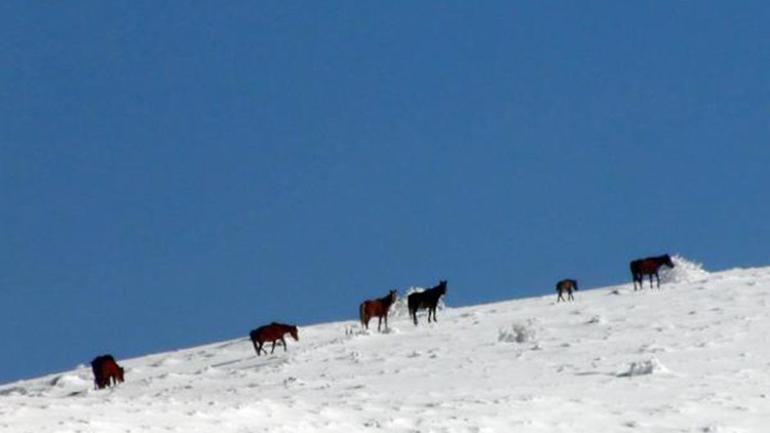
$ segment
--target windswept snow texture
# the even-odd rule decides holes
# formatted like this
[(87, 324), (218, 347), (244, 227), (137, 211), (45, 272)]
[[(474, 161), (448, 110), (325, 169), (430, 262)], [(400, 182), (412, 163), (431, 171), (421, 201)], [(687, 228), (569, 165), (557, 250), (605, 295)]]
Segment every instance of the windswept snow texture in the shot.
[(439, 323), (414, 325), (403, 315), (393, 316), (390, 333), (362, 332), (354, 321), (300, 327), (300, 342), (288, 341), (288, 353), (278, 348), (274, 355), (257, 357), (247, 337), (184, 350), (119, 361), (126, 369), (126, 382), (110, 390), (93, 391), (90, 369), (84, 365), (68, 372), (0, 386), (0, 432), (187, 432), (480, 432), (766, 432), (770, 425), (770, 267), (700, 274), (683, 282), (663, 284), (662, 289), (633, 292), (630, 284), (578, 292), (575, 302), (554, 304), (556, 295), (439, 311)]

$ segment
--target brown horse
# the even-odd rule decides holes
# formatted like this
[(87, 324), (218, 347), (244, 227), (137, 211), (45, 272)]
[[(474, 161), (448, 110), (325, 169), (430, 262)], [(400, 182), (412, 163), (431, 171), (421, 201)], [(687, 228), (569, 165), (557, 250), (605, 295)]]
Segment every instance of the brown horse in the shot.
[(407, 299), (409, 313), (412, 317), (415, 325), (417, 325), (417, 311), (420, 309), (428, 309), (428, 322), (431, 323), (431, 315), (432, 313), (434, 323), (437, 321), (436, 312), (438, 302), (441, 296), (445, 295), (447, 286), (447, 280), (441, 280), (438, 285), (430, 289), (420, 292), (410, 294)]
[(632, 261), (630, 263), (630, 272), (631, 270), (634, 286), (634, 290), (637, 290), (637, 281), (639, 284), (639, 289), (643, 288), (643, 279), (644, 275), (649, 275), (650, 285), (651, 289), (653, 286), (653, 274), (657, 280), (657, 287), (660, 288), (660, 279), (658, 273), (659, 268), (664, 265), (670, 268), (674, 268), (674, 264), (668, 254), (665, 255), (654, 257), (649, 257)]
[(568, 296), (567, 295), (567, 300), (573, 301), (574, 299), (572, 292), (578, 290), (578, 285), (576, 280), (570, 279), (566, 279), (559, 281), (556, 285), (556, 291), (558, 292), (557, 303), (561, 301), (566, 301), (563, 296), (563, 293), (566, 292)]
[(384, 320), (386, 329), (388, 329), (388, 312), (390, 307), (397, 299), (397, 290), (390, 290), (387, 296), (377, 299), (371, 300), (367, 300), (361, 303), (359, 309), (359, 317), (362, 324), (367, 330), (369, 321), (373, 317), (378, 317), (378, 330), (379, 332), (384, 317)]
[[(280, 340), (284, 346), (285, 352), (287, 349), (286, 342), (283, 336), (288, 333), (297, 341), (299, 340), (298, 335), (298, 330), (296, 326), (273, 322), (255, 329), (250, 332), (250, 338), (253, 344), (257, 354), (259, 356), (265, 342), (272, 342), (271, 355), (274, 351), (276, 342)], [(267, 354), (266, 348), (264, 351)]]
[(112, 386), (124, 382), (124, 369), (118, 365), (112, 355), (108, 354), (95, 357), (91, 363), (96, 389), (102, 389), (108, 386)]

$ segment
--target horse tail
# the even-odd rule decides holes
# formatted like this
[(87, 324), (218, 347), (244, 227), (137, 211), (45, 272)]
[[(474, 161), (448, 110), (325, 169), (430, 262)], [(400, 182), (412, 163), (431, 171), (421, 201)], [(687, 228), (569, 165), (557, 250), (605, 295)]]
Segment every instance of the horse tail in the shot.
[(253, 344), (254, 348), (257, 353), (258, 356), (259, 354), (259, 350), (257, 342), (258, 338), (258, 333), (256, 329), (250, 332), (249, 336)]
[(365, 311), (365, 302), (364, 302), (360, 304), (359, 311), (359, 318), (362, 325), (365, 325), (365, 320), (366, 316)]

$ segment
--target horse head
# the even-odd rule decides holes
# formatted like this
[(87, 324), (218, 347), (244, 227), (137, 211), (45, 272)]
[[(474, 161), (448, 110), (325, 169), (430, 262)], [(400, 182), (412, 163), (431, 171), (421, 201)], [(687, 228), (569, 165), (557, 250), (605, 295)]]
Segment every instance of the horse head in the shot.
[(117, 380), (119, 383), (123, 383), (124, 381), (124, 368), (122, 367), (118, 367), (117, 372)]
[(388, 296), (389, 299), (391, 303), (395, 303), (397, 299), (397, 290), (390, 290)]
[(298, 329), (297, 326), (291, 326), (289, 330), (290, 335), (296, 340), (294, 341), (299, 341), (298, 333)]
[(445, 280), (440, 280), (439, 284), (437, 287), (442, 295), (446, 293), (447, 287), (447, 281)]
[(671, 268), (674, 268), (675, 266), (669, 254), (667, 254), (663, 256), (663, 264), (664, 264)]

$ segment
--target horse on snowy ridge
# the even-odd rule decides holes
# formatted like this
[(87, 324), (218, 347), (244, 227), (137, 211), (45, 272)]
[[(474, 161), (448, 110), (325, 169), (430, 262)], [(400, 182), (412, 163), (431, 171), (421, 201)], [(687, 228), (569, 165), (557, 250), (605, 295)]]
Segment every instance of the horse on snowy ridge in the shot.
[(576, 291), (578, 290), (578, 285), (576, 280), (570, 279), (565, 279), (560, 281), (556, 285), (556, 290), (558, 294), (557, 303), (561, 301), (566, 301), (563, 296), (563, 293), (567, 292), (567, 300), (574, 300), (573, 294), (573, 290)]
[(388, 295), (378, 299), (370, 300), (366, 300), (359, 305), (359, 317), (362, 324), (367, 330), (369, 321), (373, 317), (378, 317), (378, 330), (379, 332), (384, 317), (384, 320), (386, 329), (388, 329), (388, 312), (391, 306), (397, 299), (397, 290), (390, 290)]
[(91, 361), (92, 370), (94, 375), (94, 381), (97, 389), (102, 389), (108, 386), (113, 386), (118, 384), (124, 382), (124, 369), (117, 364), (113, 356), (109, 354), (98, 356)]
[(629, 265), (633, 280), (634, 286), (634, 290), (637, 290), (636, 286), (638, 281), (640, 290), (643, 288), (643, 279), (644, 275), (649, 275), (650, 285), (651, 289), (653, 286), (653, 275), (657, 280), (657, 287), (660, 288), (660, 280), (658, 272), (661, 266), (666, 266), (670, 268), (675, 268), (671, 258), (668, 254), (661, 256), (644, 258), (631, 261)]
[[(255, 329), (250, 332), (250, 338), (253, 344), (257, 354), (259, 356), (265, 342), (272, 342), (271, 355), (274, 351), (275, 347), (277, 341), (281, 341), (286, 352), (287, 349), (286, 342), (283, 336), (288, 333), (295, 341), (299, 341), (297, 326), (273, 322)], [(266, 349), (264, 349), (265, 354), (267, 355)]]
[(446, 293), (447, 281), (442, 279), (437, 286), (422, 292), (413, 293), (408, 296), (408, 308), (410, 316), (412, 317), (415, 325), (417, 325), (417, 311), (420, 309), (428, 309), (428, 322), (431, 323), (431, 312), (433, 316), (433, 321), (437, 321), (436, 315), (436, 311), (439, 299)]

